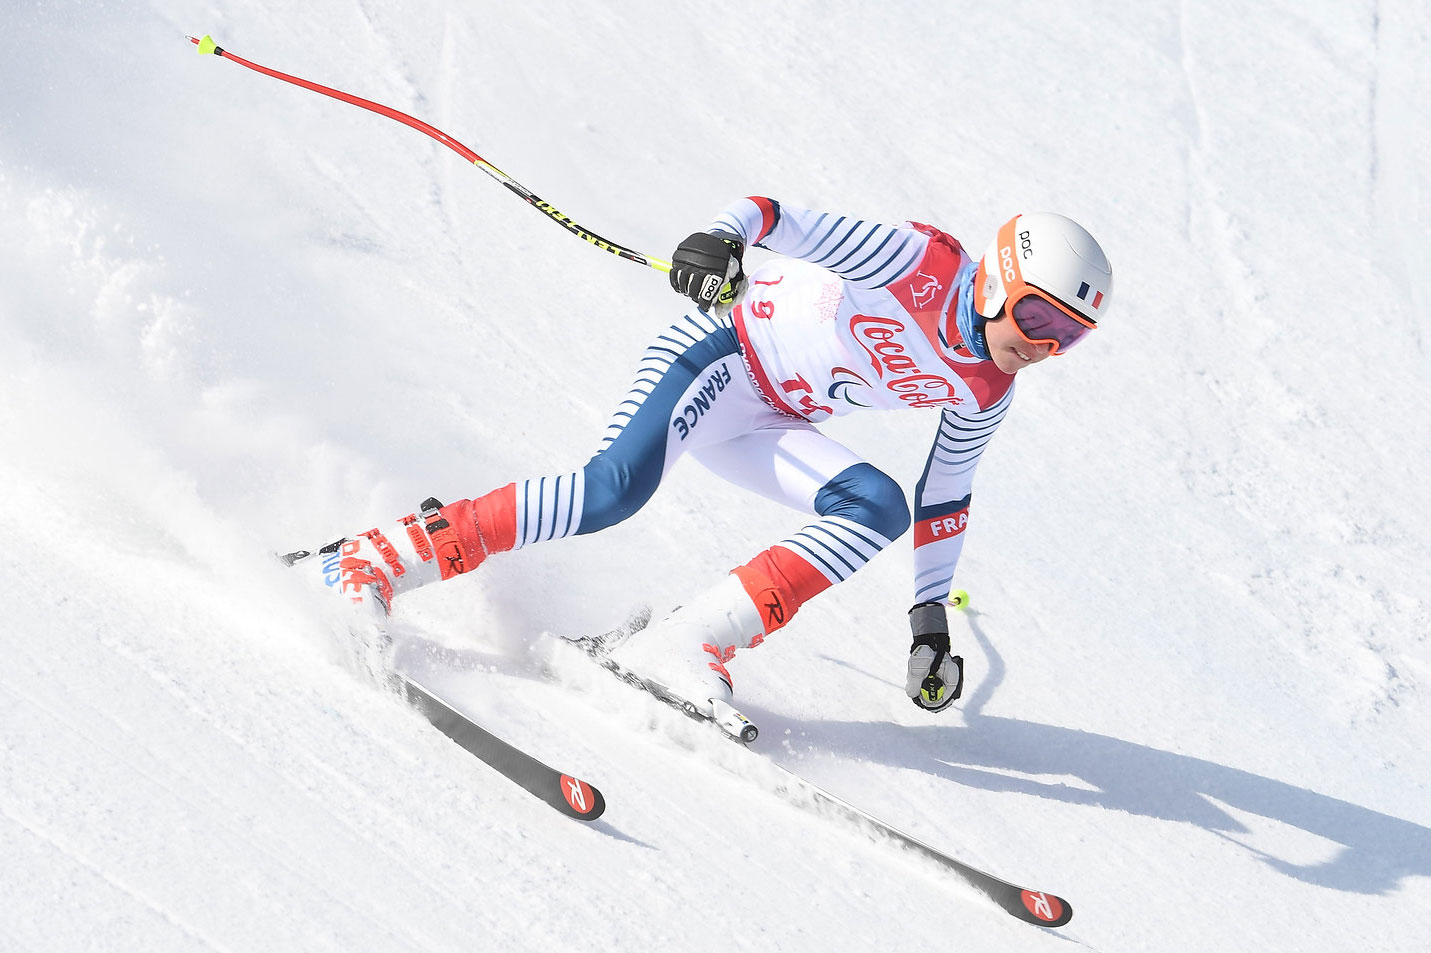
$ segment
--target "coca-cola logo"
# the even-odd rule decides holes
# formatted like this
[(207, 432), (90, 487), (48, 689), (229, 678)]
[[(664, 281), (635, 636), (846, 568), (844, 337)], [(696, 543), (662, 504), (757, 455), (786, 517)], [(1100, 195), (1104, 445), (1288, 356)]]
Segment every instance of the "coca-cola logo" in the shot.
[(894, 318), (864, 315), (855, 315), (850, 323), (856, 342), (866, 353), (877, 376), (884, 381), (886, 388), (912, 407), (929, 407), (963, 401), (956, 394), (954, 385), (947, 377), (922, 371), (902, 342), (907, 326), (901, 321)]

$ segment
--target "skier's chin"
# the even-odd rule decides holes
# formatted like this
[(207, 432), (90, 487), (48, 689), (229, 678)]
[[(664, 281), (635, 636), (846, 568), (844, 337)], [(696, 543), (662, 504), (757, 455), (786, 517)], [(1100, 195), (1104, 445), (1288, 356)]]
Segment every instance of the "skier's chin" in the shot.
[(1013, 375), (1025, 367), (1029, 366), (1031, 362), (1025, 360), (1011, 349), (997, 351), (993, 356), (994, 361), (999, 370), (1009, 375)]

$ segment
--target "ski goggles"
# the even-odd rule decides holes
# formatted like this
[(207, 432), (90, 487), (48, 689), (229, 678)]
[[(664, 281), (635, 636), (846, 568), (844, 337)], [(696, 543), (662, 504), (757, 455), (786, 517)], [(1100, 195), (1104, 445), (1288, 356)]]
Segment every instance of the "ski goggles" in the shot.
[(1031, 285), (1024, 284), (1010, 295), (1004, 306), (1005, 312), (1011, 316), (1016, 330), (1031, 345), (1046, 343), (1052, 345), (1052, 354), (1060, 354), (1070, 348), (1097, 326), (1095, 322), (1073, 311), (1060, 302)]

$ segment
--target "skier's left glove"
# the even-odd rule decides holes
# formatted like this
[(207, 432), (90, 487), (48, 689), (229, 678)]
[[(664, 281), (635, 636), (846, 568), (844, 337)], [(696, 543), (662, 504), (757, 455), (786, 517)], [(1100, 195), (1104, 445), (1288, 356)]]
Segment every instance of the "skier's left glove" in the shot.
[(931, 711), (940, 711), (947, 707), (963, 693), (963, 660), (961, 656), (951, 655), (946, 609), (941, 601), (916, 604), (909, 613), (913, 637), (907, 669), (906, 693), (918, 707)]
[(745, 278), (742, 266), (744, 245), (740, 238), (728, 232), (695, 232), (679, 245), (672, 257), (670, 284), (674, 290), (688, 297), (704, 310), (729, 308), (742, 290)]

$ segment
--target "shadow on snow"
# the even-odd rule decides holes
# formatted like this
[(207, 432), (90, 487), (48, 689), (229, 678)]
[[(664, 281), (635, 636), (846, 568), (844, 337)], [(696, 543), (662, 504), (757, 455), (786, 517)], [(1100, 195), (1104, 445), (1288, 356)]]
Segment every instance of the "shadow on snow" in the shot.
[[(913, 726), (884, 723), (825, 721), (782, 722), (780, 716), (753, 706), (745, 710), (769, 730), (798, 729), (816, 749), (889, 766), (922, 771), (972, 788), (1019, 793), (1203, 827), (1252, 851), (1273, 869), (1308, 883), (1356, 893), (1386, 894), (1408, 875), (1431, 876), (1431, 829), (1297, 786), (1194, 757), (1181, 755), (1099, 734), (982, 713), (1003, 678), (1005, 666), (977, 621), (977, 613), (969, 612), (968, 621), (989, 662), (989, 673), (963, 705), (965, 726)], [(1244, 824), (1217, 803), (1289, 825), (1342, 845), (1333, 858), (1317, 864), (1299, 864), (1266, 854), (1230, 836), (1248, 831)], [(418, 639), (427, 661), (457, 671), (488, 670), (541, 680), (542, 674), (532, 660), (438, 646)], [(1040, 776), (1077, 778), (1088, 787), (1036, 779)]]
[[(977, 789), (1015, 792), (1199, 826), (1222, 836), (1248, 831), (1245, 826), (1211, 799), (1235, 809), (1290, 825), (1342, 845), (1333, 858), (1317, 864), (1295, 864), (1248, 847), (1273, 869), (1309, 883), (1355, 893), (1384, 894), (1409, 875), (1431, 876), (1431, 829), (1297, 786), (1207, 761), (1098, 734), (981, 713), (1003, 677), (1004, 665), (971, 611), (968, 618), (975, 637), (990, 661), (989, 675), (969, 697), (963, 710), (966, 725), (915, 727), (887, 724), (822, 721), (799, 723), (807, 739), (818, 748), (900, 768), (918, 770)], [(1080, 778), (1089, 788), (1004, 774)]]

